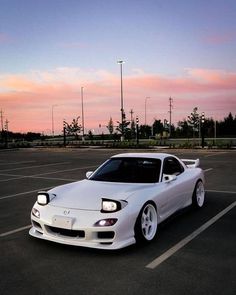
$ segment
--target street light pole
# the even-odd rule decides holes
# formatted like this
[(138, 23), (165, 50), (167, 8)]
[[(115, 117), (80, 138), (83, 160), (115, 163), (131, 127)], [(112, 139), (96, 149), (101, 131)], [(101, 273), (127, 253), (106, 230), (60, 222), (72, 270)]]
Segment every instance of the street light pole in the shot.
[(170, 116), (169, 121), (169, 137), (171, 137), (171, 130), (172, 118), (172, 114), (173, 102), (173, 98), (169, 97), (169, 112)]
[(147, 123), (146, 120), (146, 116), (147, 118), (146, 114), (146, 110), (147, 100), (151, 98), (150, 97), (146, 97), (145, 100), (145, 127)]
[(52, 135), (54, 138), (54, 107), (58, 105), (52, 105), (52, 115), (51, 113), (52, 117)]
[(82, 139), (84, 139), (84, 110), (83, 95), (83, 91), (84, 87), (81, 87), (81, 97), (82, 111)]
[(123, 97), (123, 71), (122, 66), (124, 62), (125, 61), (120, 60), (116, 62), (119, 64), (120, 64), (120, 88), (121, 104), (121, 140), (125, 139), (124, 138), (124, 114)]

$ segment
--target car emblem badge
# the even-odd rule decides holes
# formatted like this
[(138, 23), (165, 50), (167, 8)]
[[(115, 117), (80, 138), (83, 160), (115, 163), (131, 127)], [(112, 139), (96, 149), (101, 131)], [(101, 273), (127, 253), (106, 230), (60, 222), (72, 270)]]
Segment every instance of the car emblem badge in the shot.
[(63, 214), (64, 212), (64, 215), (69, 215), (70, 214), (70, 210), (64, 210)]

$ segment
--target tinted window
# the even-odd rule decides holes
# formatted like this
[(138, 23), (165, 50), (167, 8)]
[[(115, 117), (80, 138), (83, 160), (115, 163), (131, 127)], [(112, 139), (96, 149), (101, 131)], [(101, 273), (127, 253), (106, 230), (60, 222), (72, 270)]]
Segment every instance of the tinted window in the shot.
[(105, 163), (90, 179), (92, 180), (114, 182), (139, 183), (151, 183), (158, 182), (160, 173), (161, 162), (159, 159), (139, 158), (112, 158)]
[(177, 159), (172, 157), (169, 157), (165, 159), (164, 163), (163, 172), (164, 174), (173, 175), (177, 175), (181, 174), (184, 170), (183, 166), (181, 164)]

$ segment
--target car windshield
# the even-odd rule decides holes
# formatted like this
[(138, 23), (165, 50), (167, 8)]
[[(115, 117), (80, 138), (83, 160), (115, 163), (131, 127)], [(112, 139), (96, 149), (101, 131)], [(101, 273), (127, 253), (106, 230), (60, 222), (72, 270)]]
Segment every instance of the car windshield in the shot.
[(157, 159), (147, 158), (111, 158), (94, 173), (90, 180), (113, 182), (138, 183), (155, 183), (159, 181), (160, 170), (161, 164), (161, 160)]

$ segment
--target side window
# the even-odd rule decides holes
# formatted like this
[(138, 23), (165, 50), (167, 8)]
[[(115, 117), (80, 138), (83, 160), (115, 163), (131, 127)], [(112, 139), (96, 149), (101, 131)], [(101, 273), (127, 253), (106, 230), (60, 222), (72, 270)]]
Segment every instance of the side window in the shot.
[(163, 169), (163, 174), (173, 175), (177, 175), (181, 174), (184, 170), (183, 166), (181, 164), (177, 159), (172, 157), (169, 157), (165, 159)]

